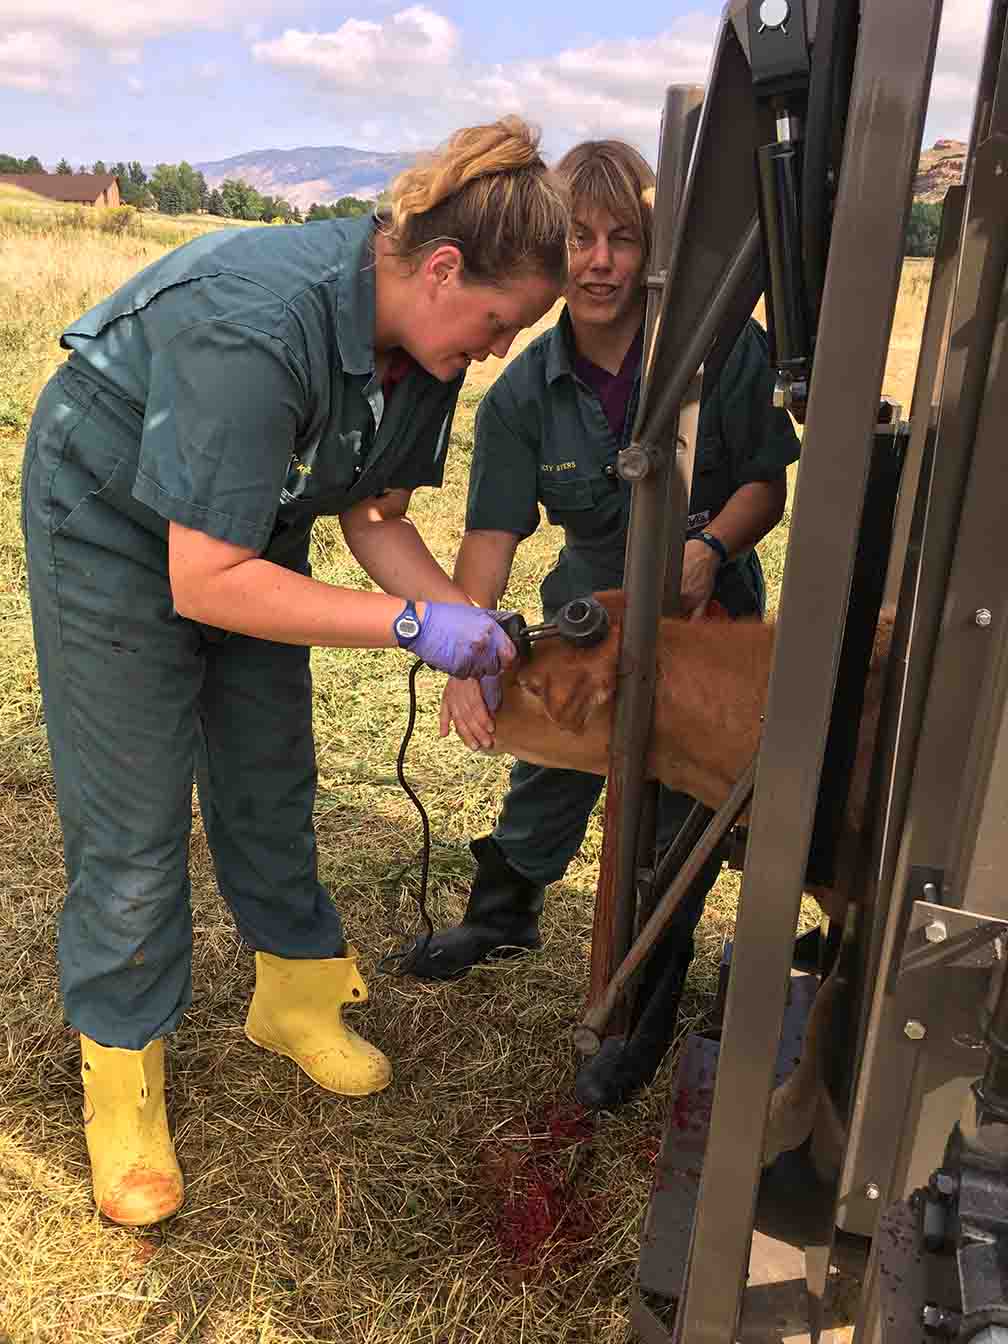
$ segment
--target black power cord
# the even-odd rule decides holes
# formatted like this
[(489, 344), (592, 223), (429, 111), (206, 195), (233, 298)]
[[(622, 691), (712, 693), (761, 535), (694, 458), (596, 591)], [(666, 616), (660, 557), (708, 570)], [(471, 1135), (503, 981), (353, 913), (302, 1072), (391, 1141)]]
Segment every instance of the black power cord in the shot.
[(382, 974), (407, 975), (416, 959), (426, 954), (435, 931), (427, 909), (427, 894), (430, 859), (430, 825), (428, 816), (418, 796), (405, 777), (404, 766), (407, 749), (414, 730), (417, 713), (416, 677), (419, 671), (426, 666), (422, 659), (417, 659), (410, 669), (408, 678), (409, 700), (408, 720), (396, 761), (396, 772), (399, 783), (417, 810), (421, 818), (423, 838), (422, 842), (420, 886), (416, 901), (420, 917), (426, 929), (424, 941), (420, 947), (416, 944), (388, 954), (379, 961), (377, 969)]

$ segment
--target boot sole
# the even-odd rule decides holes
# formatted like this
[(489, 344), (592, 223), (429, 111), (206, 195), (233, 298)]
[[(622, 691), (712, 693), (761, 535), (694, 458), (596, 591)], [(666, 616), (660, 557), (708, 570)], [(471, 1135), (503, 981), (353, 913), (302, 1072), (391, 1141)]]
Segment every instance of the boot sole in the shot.
[(387, 1081), (378, 1086), (364, 1089), (334, 1088), (319, 1078), (296, 1056), (285, 1049), (266, 1040), (257, 1038), (246, 1028), (244, 1033), (249, 1041), (264, 1050), (292, 1061), (317, 1085), (330, 1094), (358, 1098), (377, 1094), (386, 1089), (394, 1079), (390, 1076)]

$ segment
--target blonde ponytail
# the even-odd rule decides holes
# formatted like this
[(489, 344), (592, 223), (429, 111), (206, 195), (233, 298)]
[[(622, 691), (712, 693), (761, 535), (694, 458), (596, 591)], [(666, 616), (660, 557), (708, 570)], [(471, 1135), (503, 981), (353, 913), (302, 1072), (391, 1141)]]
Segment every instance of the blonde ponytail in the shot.
[(462, 254), (468, 279), (495, 284), (514, 272), (535, 270), (562, 285), (566, 280), (569, 221), (565, 195), (539, 155), (538, 134), (520, 118), (511, 115), (489, 125), (465, 128), (455, 133), (440, 151), (401, 174), (391, 186), (391, 203), (382, 219), (383, 233), (404, 260), (435, 241), (453, 240)]

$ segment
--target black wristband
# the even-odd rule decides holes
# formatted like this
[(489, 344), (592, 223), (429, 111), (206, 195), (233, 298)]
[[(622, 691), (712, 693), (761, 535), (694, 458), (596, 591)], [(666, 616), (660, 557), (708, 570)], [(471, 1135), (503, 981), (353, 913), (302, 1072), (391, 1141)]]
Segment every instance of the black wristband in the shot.
[(690, 534), (690, 539), (695, 539), (700, 540), (713, 550), (719, 557), (721, 564), (727, 563), (729, 558), (728, 552), (722, 541), (711, 533), (706, 531), (700, 531)]

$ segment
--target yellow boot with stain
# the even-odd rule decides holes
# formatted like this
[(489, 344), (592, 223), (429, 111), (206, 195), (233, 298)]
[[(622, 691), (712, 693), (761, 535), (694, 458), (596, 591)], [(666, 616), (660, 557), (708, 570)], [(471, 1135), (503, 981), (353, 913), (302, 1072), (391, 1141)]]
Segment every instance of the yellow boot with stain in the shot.
[(262, 952), (256, 952), (256, 984), (245, 1025), (246, 1036), (256, 1045), (292, 1059), (314, 1081), (326, 1090), (348, 1096), (364, 1096), (384, 1089), (392, 1079), (391, 1063), (379, 1050), (342, 1023), (342, 1005), (367, 1002), (368, 991), (357, 967), (358, 950), (348, 945), (345, 958), (289, 959)]
[(167, 1125), (164, 1082), (164, 1042), (158, 1038), (139, 1051), (103, 1046), (81, 1034), (85, 1134), (90, 1160), (95, 1202), (100, 1212), (116, 1223), (128, 1226), (144, 1226), (156, 1223), (175, 1213), (182, 1205), (184, 1194), (183, 1180)]

